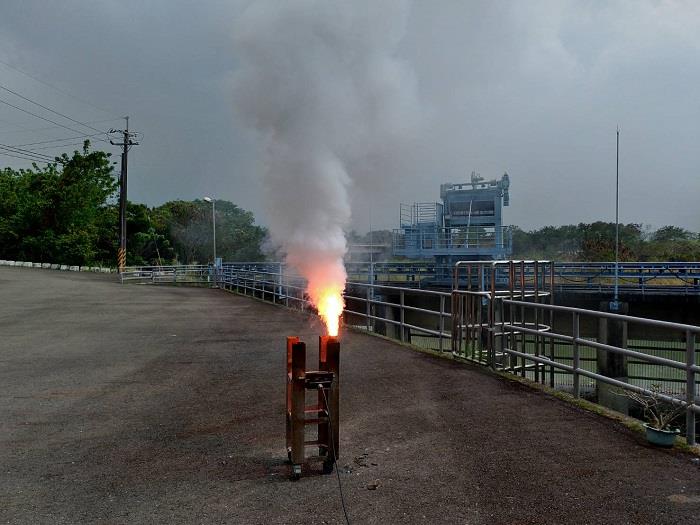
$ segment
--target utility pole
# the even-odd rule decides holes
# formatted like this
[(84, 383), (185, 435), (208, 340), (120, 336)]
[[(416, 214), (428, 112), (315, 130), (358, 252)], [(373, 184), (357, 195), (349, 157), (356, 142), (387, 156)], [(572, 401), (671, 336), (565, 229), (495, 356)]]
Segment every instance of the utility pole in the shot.
[(140, 144), (132, 139), (136, 134), (129, 131), (129, 117), (125, 116), (126, 126), (124, 130), (118, 130), (112, 129), (109, 133), (120, 133), (123, 135), (122, 142), (119, 143), (109, 140), (112, 145), (122, 146), (123, 150), (121, 156), (120, 192), (119, 207), (120, 235), (120, 242), (117, 255), (117, 264), (119, 273), (123, 272), (126, 265), (126, 216), (127, 192), (128, 152), (131, 146)]

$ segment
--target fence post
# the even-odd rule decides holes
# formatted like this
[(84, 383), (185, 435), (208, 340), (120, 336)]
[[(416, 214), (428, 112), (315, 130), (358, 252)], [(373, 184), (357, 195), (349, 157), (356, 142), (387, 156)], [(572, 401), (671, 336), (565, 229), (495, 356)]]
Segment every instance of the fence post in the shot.
[(282, 297), (282, 293), (283, 289), (282, 284), (283, 277), (282, 270), (282, 262), (278, 263), (278, 296), (280, 300)]
[(404, 292), (402, 289), (400, 292), (400, 341), (405, 343), (405, 336), (404, 332), (405, 328), (405, 314), (404, 310), (405, 302), (405, 297)]
[[(506, 307), (502, 298), (500, 302), (501, 306), (500, 327), (500, 342), (499, 344), (503, 362), (504, 370), (506, 370), (510, 367), (512, 373), (515, 373), (514, 364), (512, 361), (512, 355), (508, 353), (512, 343), (510, 339), (512, 332), (505, 329), (505, 317)], [(509, 326), (511, 320), (509, 318)]]
[[(520, 261), (520, 289), (521, 301), (525, 301), (526, 297), (526, 285), (525, 278), (526, 268), (525, 261)], [(527, 353), (527, 334), (522, 330), (520, 340), (521, 340), (520, 351), (523, 353)], [(522, 328), (526, 328), (526, 311), (524, 305), (520, 307), (521, 322), (520, 324)], [(521, 367), (520, 371), (521, 377), (526, 377), (526, 369), (527, 361), (525, 357), (521, 357)], [(538, 312), (536, 308), (534, 312)], [(517, 364), (517, 356), (515, 361)]]
[[(535, 307), (533, 312), (534, 316), (534, 327), (537, 333), (534, 337), (534, 352), (535, 356), (539, 357), (540, 339), (539, 333), (540, 327), (540, 308)], [(540, 303), (540, 282), (539, 261), (534, 261), (534, 303)], [(534, 379), (536, 383), (539, 383), (540, 364), (536, 362), (534, 364)]]
[(445, 299), (444, 295), (440, 295), (440, 316), (439, 329), (440, 333), (439, 340), (439, 351), (443, 353), (443, 341), (444, 323), (445, 303)]
[(488, 354), (490, 357), (490, 366), (492, 370), (496, 370), (495, 326), (495, 310), (496, 306), (495, 301), (496, 266), (492, 262), (490, 278), (491, 277), (489, 301), (489, 308), (487, 313), (488, 317), (488, 346), (489, 344)]
[(468, 358), (467, 352), (471, 350), (471, 360), (475, 359), (473, 338), (474, 334), (473, 326), (475, 322), (476, 317), (474, 313), (474, 298), (468, 292), (463, 296), (457, 298), (460, 302), (459, 307), (458, 330), (457, 351), (461, 356), (462, 342), (464, 339), (464, 357)]
[(366, 290), (366, 327), (368, 332), (370, 330), (371, 318), (370, 320), (371, 310), (370, 295), (371, 285), (368, 285), (367, 289)]
[(580, 364), (580, 354), (578, 341), (580, 334), (580, 321), (578, 312), (573, 312), (573, 325), (572, 329), (573, 343), (573, 388), (575, 398), (580, 398), (580, 376), (579, 372)]
[(455, 302), (454, 289), (450, 295), (451, 305), (451, 321), (450, 342), (450, 346), (452, 354), (454, 354), (455, 347), (454, 343), (455, 335), (455, 327), (454, 323), (455, 307)]
[[(549, 277), (550, 299), (550, 304), (554, 305), (554, 280), (555, 270), (553, 261), (549, 261), (550, 268)], [(555, 346), (554, 339), (550, 338), (549, 344), (550, 358), (553, 362), (555, 359)], [(555, 370), (553, 366), (550, 366), (550, 374), (549, 380), (550, 384), (550, 388), (554, 388), (555, 384)], [(551, 331), (554, 331), (554, 310), (550, 310), (549, 321)]]
[(695, 333), (688, 330), (686, 333), (686, 361), (687, 367), (686, 372), (687, 376), (686, 387), (686, 400), (688, 404), (686, 408), (686, 437), (688, 446), (694, 446), (696, 442), (695, 433), (695, 414), (692, 407), (695, 402), (695, 373), (691, 368), (695, 363)]

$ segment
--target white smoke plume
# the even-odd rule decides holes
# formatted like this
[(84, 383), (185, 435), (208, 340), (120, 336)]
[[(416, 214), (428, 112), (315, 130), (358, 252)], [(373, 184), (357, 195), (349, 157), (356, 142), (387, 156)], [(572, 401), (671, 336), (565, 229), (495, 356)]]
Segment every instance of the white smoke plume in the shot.
[(243, 14), (234, 28), (236, 51), (240, 64), (234, 78), (234, 101), (238, 114), (257, 130), (264, 145), (264, 181), (267, 218), (273, 243), (281, 245), (289, 264), (308, 280), (308, 293), (318, 307), (324, 292), (342, 293), (346, 278), (343, 258), (347, 249), (344, 232), (351, 219), (349, 190), (352, 184), (365, 184), (374, 178), (388, 175), (376, 171), (387, 164), (382, 161), (403, 138), (415, 115), (414, 81), (410, 69), (395, 55), (404, 32), (408, 11), (406, 2), (366, 0), (292, 0), (283, 2), (261, 1), (253, 3)]

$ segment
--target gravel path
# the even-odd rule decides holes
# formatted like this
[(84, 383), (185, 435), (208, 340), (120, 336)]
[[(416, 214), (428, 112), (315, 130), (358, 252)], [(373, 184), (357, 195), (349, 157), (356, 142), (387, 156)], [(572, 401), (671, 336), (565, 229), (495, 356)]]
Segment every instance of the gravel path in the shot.
[[(219, 290), (117, 284), (110, 276), (0, 267), (0, 523), (53, 524), (97, 523), (210, 524), (343, 523), (336, 477), (321, 475), (319, 465), (312, 465), (299, 482), (289, 482), (284, 445), (284, 403), (285, 335), (300, 335), (312, 349), (321, 328), (314, 319)], [(649, 448), (640, 436), (611, 421), (580, 410), (551, 397), (471, 367), (424, 355), (371, 336), (346, 332), (341, 341), (341, 479), (352, 523), (575, 524), (696, 524), (700, 522), (700, 466), (684, 453)]]

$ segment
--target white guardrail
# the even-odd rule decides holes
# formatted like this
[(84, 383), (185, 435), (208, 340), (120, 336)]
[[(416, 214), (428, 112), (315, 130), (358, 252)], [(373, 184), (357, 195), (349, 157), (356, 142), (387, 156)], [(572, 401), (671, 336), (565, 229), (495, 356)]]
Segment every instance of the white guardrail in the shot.
[(63, 271), (88, 272), (101, 273), (115, 273), (116, 269), (107, 267), (85, 266), (68, 265), (51, 263), (40, 263), (23, 261), (5, 260), (0, 260), (0, 266), (32, 268), (56, 270)]

